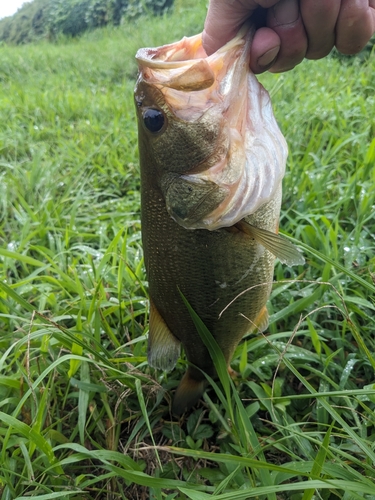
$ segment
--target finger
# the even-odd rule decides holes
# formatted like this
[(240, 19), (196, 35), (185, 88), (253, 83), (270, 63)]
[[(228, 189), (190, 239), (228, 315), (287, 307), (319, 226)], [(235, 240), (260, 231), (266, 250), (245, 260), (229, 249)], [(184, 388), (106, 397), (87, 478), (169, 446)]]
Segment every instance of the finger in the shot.
[(276, 4), (279, 0), (210, 0), (204, 28), (202, 35), (202, 44), (207, 54), (210, 55), (234, 37), (243, 23), (248, 19), (252, 19), (252, 15), (258, 7), (269, 8)]
[(250, 67), (253, 72), (257, 74), (265, 71), (271, 67), (274, 63), (280, 50), (280, 39), (276, 32), (268, 28), (261, 28), (256, 31), (251, 47), (250, 58)]
[(209, 4), (207, 15), (204, 28), (202, 35), (202, 45), (209, 56), (234, 37), (240, 27), (256, 8), (255, 2), (247, 2), (250, 4), (245, 6), (241, 1), (237, 0), (233, 2), (228, 2), (225, 0), (211, 0)]
[(375, 0), (342, 0), (342, 4), (337, 23), (336, 30), (336, 46), (338, 50), (344, 54), (355, 54), (362, 50), (369, 40), (375, 31)]
[(307, 36), (303, 24), (299, 9), (299, 4), (298, 0), (280, 0), (268, 13), (267, 26), (275, 31), (280, 39), (280, 50), (277, 59), (269, 71), (276, 72), (280, 72), (290, 70), (304, 59), (307, 49)]
[(329, 54), (335, 44), (335, 28), (340, 10), (341, 0), (305, 0), (300, 3), (301, 16), (307, 36), (308, 44), (306, 55), (307, 59), (319, 59), (324, 57)]

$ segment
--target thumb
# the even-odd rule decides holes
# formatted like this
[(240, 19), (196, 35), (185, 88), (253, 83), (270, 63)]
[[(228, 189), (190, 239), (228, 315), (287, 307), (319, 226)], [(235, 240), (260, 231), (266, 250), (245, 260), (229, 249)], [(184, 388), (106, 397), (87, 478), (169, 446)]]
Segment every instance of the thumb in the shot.
[(254, 1), (248, 1), (245, 6), (240, 0), (229, 1), (227, 0), (210, 0), (204, 28), (202, 35), (202, 45), (209, 56), (234, 37), (243, 23), (251, 16), (257, 6)]

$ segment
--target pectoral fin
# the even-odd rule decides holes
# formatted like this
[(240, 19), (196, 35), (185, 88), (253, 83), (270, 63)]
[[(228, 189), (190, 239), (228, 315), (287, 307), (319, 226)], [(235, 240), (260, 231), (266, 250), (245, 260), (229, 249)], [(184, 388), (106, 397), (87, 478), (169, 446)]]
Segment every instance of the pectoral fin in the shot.
[(305, 259), (297, 248), (287, 240), (278, 234), (270, 232), (270, 231), (256, 227), (243, 220), (234, 225), (241, 231), (255, 239), (259, 243), (262, 245), (283, 263), (291, 266), (298, 265), (302, 265), (305, 263)]
[(148, 350), (148, 363), (154, 368), (169, 371), (173, 369), (180, 354), (180, 342), (171, 332), (163, 319), (154, 305), (152, 301), (150, 301), (150, 316), (149, 327)]

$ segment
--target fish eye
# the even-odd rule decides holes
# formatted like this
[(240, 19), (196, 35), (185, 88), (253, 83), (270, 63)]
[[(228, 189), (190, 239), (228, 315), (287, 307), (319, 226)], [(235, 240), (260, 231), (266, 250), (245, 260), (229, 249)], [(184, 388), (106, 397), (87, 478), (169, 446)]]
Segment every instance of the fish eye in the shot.
[(160, 131), (163, 127), (165, 120), (164, 114), (158, 109), (152, 108), (147, 108), (143, 114), (143, 120), (146, 127), (150, 132), (156, 133)]

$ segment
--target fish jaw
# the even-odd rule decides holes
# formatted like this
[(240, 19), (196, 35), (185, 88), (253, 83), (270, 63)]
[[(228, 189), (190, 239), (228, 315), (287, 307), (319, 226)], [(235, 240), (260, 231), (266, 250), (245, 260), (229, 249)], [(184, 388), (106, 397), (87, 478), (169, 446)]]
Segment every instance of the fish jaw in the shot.
[[(140, 73), (137, 87), (145, 83), (159, 92), (169, 124), (173, 123), (200, 127), (200, 132), (194, 139), (194, 145), (203, 152), (196, 160), (166, 167), (165, 162), (159, 162), (158, 177), (169, 213), (173, 219), (186, 229), (205, 229), (212, 230), (232, 226), (245, 217), (255, 212), (275, 195), (284, 175), (287, 153), (287, 146), (274, 117), (268, 93), (249, 70), (249, 53), (252, 35), (242, 33), (212, 55), (207, 57), (202, 47), (201, 35), (183, 39), (179, 42), (155, 49), (141, 49), (137, 54)], [(212, 185), (211, 193), (221, 193), (209, 199), (205, 189), (204, 199), (199, 196), (203, 186)], [(175, 195), (181, 191), (186, 192), (193, 192), (191, 199)], [(213, 140), (199, 148), (200, 140), (204, 141), (205, 134)], [(165, 175), (169, 176), (172, 172), (176, 177), (174, 183), (166, 182)], [(175, 190), (177, 184), (181, 187)]]

